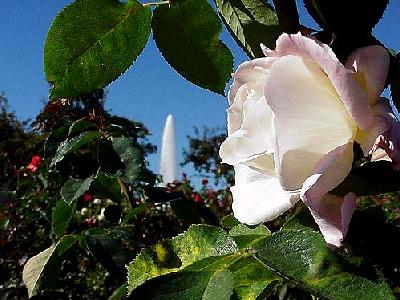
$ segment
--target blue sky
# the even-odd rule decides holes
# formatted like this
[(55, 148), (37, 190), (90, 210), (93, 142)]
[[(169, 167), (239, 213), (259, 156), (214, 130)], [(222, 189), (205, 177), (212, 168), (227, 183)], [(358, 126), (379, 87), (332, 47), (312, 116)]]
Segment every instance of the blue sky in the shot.
[[(133, 66), (116, 81), (108, 87), (107, 108), (111, 109), (113, 113), (143, 122), (152, 132), (150, 139), (155, 145), (160, 146), (161, 134), (166, 116), (170, 113), (174, 115), (179, 157), (182, 148), (187, 146), (186, 135), (193, 133), (193, 126), (225, 127), (225, 120), (226, 98), (202, 89), (188, 82), (181, 77), (163, 60), (151, 38), (146, 47)], [(40, 110), (48, 94), (48, 85), (43, 74), (43, 48), (47, 30), (56, 14), (66, 5), (74, 1), (68, 0), (23, 0), (19, 1), (0, 1), (0, 92), (4, 90), (12, 109), (20, 119), (34, 118)], [(386, 46), (396, 50), (400, 50), (400, 37), (397, 31), (400, 13), (400, 1), (392, 0), (384, 17), (375, 30), (376, 35)], [(235, 56), (235, 66), (247, 59), (246, 55), (237, 47), (227, 33), (223, 32), (222, 38), (229, 46)], [(314, 26), (312, 22), (298, 1), (302, 23), (308, 26)], [(158, 155), (152, 155), (149, 160), (152, 169), (157, 171), (159, 162)], [(191, 168), (182, 171), (191, 173)]]

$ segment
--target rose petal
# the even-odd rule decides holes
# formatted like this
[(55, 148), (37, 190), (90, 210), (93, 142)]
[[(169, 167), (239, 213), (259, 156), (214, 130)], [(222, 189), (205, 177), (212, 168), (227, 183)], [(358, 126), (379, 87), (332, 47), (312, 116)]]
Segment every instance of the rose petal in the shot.
[(236, 184), (231, 189), (233, 200), (232, 208), (235, 216), (240, 222), (245, 223), (249, 225), (253, 225), (274, 219), (293, 206), (299, 199), (298, 193), (291, 193), (283, 190), (277, 177), (268, 176), (258, 172), (242, 164), (235, 165), (235, 178)]
[(388, 72), (390, 61), (389, 53), (384, 47), (377, 45), (356, 49), (350, 56), (346, 64), (346, 68), (352, 69), (356, 72), (355, 76), (362, 86), (367, 92), (369, 98), (369, 102), (372, 106), (376, 102), (383, 90)]
[[(235, 99), (234, 103), (228, 110), (228, 137), (223, 143), (220, 148), (220, 157), (224, 163), (235, 164), (246, 161), (263, 154), (273, 152), (275, 142), (274, 137), (272, 117), (272, 112), (267, 104), (263, 94), (259, 94), (253, 89), (249, 90), (246, 86), (242, 86), (239, 90), (236, 98), (242, 97), (246, 97), (245, 101), (237, 107), (236, 105), (240, 100)], [(263, 91), (261, 87), (256, 90)], [(237, 128), (239, 124), (240, 128)]]
[(340, 247), (345, 236), (346, 236), (351, 218), (356, 206), (356, 195), (353, 193), (348, 193), (345, 197), (341, 197), (330, 194), (325, 195), (320, 201), (318, 212), (312, 211), (311, 212), (316, 222), (319, 226), (321, 232), (326, 242), (336, 247)]
[(389, 130), (390, 121), (388, 121), (388, 117), (392, 111), (389, 102), (386, 98), (379, 98), (375, 103), (372, 108), (374, 116), (373, 124), (366, 130), (358, 130), (355, 140), (359, 143), (362, 149), (365, 156), (369, 155), (375, 144), (378, 137), (383, 134)]
[(266, 99), (274, 114), (274, 120), (275, 136), (277, 145), (275, 155), (275, 160), (277, 171), (284, 189), (289, 190), (300, 189), (304, 181), (311, 173), (315, 166), (324, 155), (337, 147), (353, 140), (356, 130), (354, 122), (340, 100), (329, 80), (319, 66), (308, 61), (306, 62), (296, 56), (287, 56), (274, 63), (267, 77), (265, 87)]
[(236, 96), (237, 90), (243, 85), (255, 81), (259, 80), (261, 76), (267, 72), (271, 66), (278, 58), (268, 57), (259, 58), (249, 61), (243, 62), (245, 63), (240, 64), (237, 70), (233, 75), (234, 81), (229, 91), (228, 95), (229, 105), (232, 105)]
[(318, 42), (312, 39), (303, 36), (299, 33), (294, 35), (283, 34), (277, 39), (276, 53), (281, 56), (290, 55), (295, 55), (301, 57), (305, 60), (309, 60), (315, 62), (320, 65), (334, 86), (338, 95), (345, 106), (360, 128), (365, 129), (369, 128), (373, 120), (372, 112), (368, 102), (368, 97), (366, 93), (354, 76), (354, 72), (344, 67), (337, 58), (329, 46)]
[(301, 200), (308, 206), (326, 241), (331, 244), (339, 247), (347, 232), (348, 226), (353, 212), (355, 208), (355, 195), (351, 193), (344, 198), (329, 194), (327, 193), (332, 190), (347, 177), (352, 167), (353, 157), (352, 143), (348, 143), (338, 147), (324, 156), (316, 166), (311, 175), (304, 183), (301, 192)]

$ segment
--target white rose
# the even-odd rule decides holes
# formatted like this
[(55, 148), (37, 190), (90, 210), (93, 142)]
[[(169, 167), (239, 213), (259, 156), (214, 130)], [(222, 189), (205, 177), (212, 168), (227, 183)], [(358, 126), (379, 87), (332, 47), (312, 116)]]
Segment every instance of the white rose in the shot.
[(393, 139), (398, 122), (393, 122), (393, 115), (386, 99), (379, 97), (384, 87), (389, 65), (389, 55), (382, 46), (371, 46), (358, 49), (350, 57), (345, 66), (341, 64), (329, 46), (298, 34), (294, 35), (282, 34), (278, 40), (275, 50), (264, 49), (265, 57), (246, 62), (239, 66), (229, 93), (228, 124), (228, 137), (221, 146), (220, 153), (223, 162), (234, 165), (236, 185), (232, 187), (234, 216), (240, 221), (251, 225), (274, 219), (292, 206), (300, 199), (308, 206), (327, 242), (339, 247), (345, 235), (355, 206), (356, 194), (350, 193), (342, 198), (329, 193), (347, 177), (352, 167), (354, 142), (358, 142), (367, 156), (380, 135)]

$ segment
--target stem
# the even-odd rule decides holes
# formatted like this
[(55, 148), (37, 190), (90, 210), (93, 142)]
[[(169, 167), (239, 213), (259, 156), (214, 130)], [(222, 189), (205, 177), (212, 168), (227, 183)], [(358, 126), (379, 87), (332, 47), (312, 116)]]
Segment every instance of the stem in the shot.
[(299, 17), (297, 8), (295, 0), (273, 0), (273, 1), (278, 18), (279, 23), (283, 32), (288, 33), (295, 33), (299, 32), (300, 28)]
[(166, 4), (170, 4), (170, 1), (168, 0), (167, 1), (151, 2), (142, 4), (144, 7), (155, 6)]

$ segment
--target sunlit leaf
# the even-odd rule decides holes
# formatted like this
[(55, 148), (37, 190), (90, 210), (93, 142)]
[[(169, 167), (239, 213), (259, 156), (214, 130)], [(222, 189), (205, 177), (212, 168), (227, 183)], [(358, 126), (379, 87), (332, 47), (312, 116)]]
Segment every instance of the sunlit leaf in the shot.
[(130, 0), (124, 3), (117, 0), (78, 0), (69, 5), (59, 13), (53, 22), (47, 35), (44, 52), (44, 66), (47, 79), (54, 85), (50, 97), (55, 98), (73, 98), (85, 93), (89, 93), (97, 89), (102, 88), (117, 78), (130, 67), (144, 48), (149, 36), (151, 28), (151, 12), (149, 8), (145, 7), (135, 0)]

